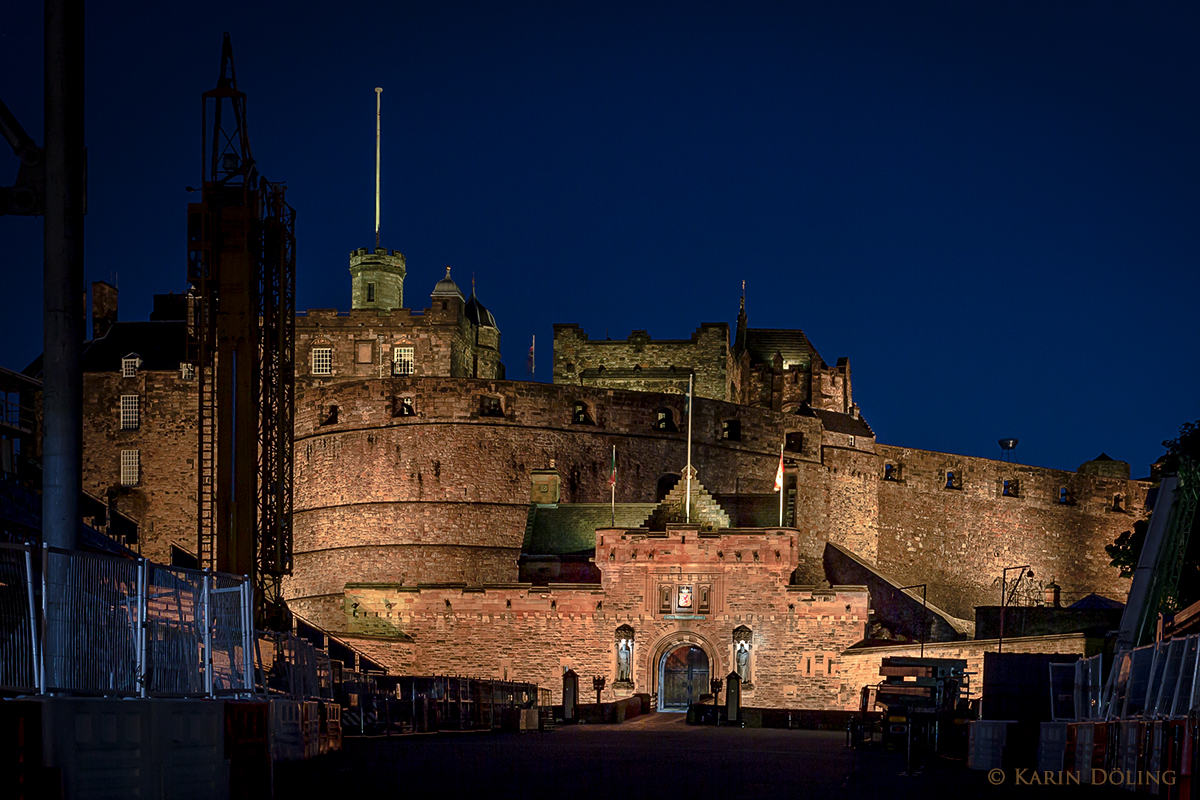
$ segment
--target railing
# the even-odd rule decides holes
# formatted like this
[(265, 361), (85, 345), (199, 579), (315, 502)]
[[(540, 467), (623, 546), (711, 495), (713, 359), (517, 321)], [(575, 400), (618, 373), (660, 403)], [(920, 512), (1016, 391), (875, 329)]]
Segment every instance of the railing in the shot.
[(255, 694), (255, 667), (251, 586), (245, 578), (206, 571), (166, 567), (152, 562), (64, 550), (52, 547), (0, 543), (0, 689), (10, 692), (82, 694), (136, 697), (211, 697)]

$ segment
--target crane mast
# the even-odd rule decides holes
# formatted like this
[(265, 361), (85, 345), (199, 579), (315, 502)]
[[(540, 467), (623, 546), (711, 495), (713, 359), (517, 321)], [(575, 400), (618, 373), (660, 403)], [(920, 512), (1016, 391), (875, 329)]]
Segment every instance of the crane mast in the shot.
[(189, 357), (195, 365), (198, 388), (197, 493), (197, 553), (201, 567), (252, 577), (255, 588), (256, 625), (275, 629), (287, 624), (280, 580), (292, 570), (292, 448), (294, 400), (295, 212), (284, 200), (285, 186), (270, 183), (259, 174), (247, 134), (246, 95), (237, 89), (231, 40), (225, 33), (218, 84), (202, 94), (202, 201), (188, 205)]

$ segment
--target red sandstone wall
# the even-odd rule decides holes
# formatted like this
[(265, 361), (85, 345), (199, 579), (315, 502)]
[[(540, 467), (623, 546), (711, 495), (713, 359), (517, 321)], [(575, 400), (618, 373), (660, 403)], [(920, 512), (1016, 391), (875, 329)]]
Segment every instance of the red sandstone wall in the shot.
[[(684, 642), (703, 647), (716, 667), (709, 673), (724, 676), (733, 670), (733, 629), (743, 625), (752, 630), (751, 666), (753, 686), (744, 687), (743, 703), (760, 707), (849, 708), (857, 701), (857, 690), (842, 678), (840, 654), (864, 634), (868, 604), (867, 591), (860, 587), (787, 587), (786, 582), (802, 551), (811, 548), (796, 531), (781, 529), (700, 537), (698, 530), (675, 530), (669, 535), (648, 537), (634, 532), (604, 530), (597, 532), (602, 582), (597, 586), (422, 588), (353, 584), (346, 587), (347, 622), (352, 632), (384, 637), (402, 632), (416, 640), (412, 646), (400, 645), (391, 657), (376, 651), (387, 663), (413, 673), (440, 673), (492, 676), (507, 668), (510, 679), (531, 681), (551, 688), (556, 702), (561, 701), (561, 674), (569, 666), (585, 680), (594, 675), (607, 675), (606, 701), (638, 691), (657, 692), (657, 669), (663, 654)], [(707, 614), (676, 618), (658, 613), (656, 585), (681, 581), (715, 586), (712, 610)], [(616, 690), (615, 630), (624, 623), (635, 629), (634, 688)]]
[[(1066, 603), (1093, 591), (1124, 601), (1130, 582), (1121, 578), (1102, 549), (1145, 514), (1147, 482), (1098, 477), (990, 460), (881, 445), (877, 446), (882, 459), (900, 466), (902, 481), (878, 481), (879, 513), (878, 566), (892, 577), (905, 583), (929, 583), (929, 599), (957, 616), (972, 619), (975, 605), (997, 604), (1002, 568), (1029, 564), (1035, 572), (1035, 581), (1048, 582), (1051, 578), (1062, 587)], [(962, 477), (962, 489), (945, 489), (945, 471), (956, 470)], [(1017, 497), (1002, 496), (1002, 480), (1019, 480)], [(1112, 495), (1124, 494), (1126, 512), (1112, 511)], [(1063, 506), (1058, 500), (1061, 487), (1067, 487), (1072, 503)]]

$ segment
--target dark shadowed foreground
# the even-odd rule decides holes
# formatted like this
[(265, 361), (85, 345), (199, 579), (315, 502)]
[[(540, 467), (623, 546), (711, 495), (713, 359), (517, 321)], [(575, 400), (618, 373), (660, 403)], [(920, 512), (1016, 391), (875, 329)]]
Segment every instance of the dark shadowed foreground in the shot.
[(904, 777), (904, 754), (880, 749), (857, 751), (844, 747), (844, 734), (827, 732), (696, 727), (683, 724), (683, 714), (653, 714), (619, 726), (574, 726), (543, 734), (465, 733), (347, 740), (345, 750), (305, 762), (276, 765), (276, 797), (320, 796), (402, 798), (601, 798), (615, 800), (673, 794), (719, 798), (908, 798), (965, 800), (976, 797), (1082, 798), (1104, 800), (1129, 796), (1107, 787), (1014, 785), (1015, 776), (1009, 770), (1003, 786), (991, 786), (985, 773), (968, 771), (960, 762), (935, 762), (913, 777)]

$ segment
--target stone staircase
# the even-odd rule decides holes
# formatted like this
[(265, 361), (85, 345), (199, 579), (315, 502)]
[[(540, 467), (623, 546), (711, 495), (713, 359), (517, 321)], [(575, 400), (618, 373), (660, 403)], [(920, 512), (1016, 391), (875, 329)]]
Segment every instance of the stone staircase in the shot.
[[(691, 523), (700, 524), (703, 529), (731, 528), (731, 521), (728, 515), (695, 477), (691, 482)], [(682, 478), (655, 509), (643, 525), (651, 530), (665, 530), (666, 523), (682, 523), (686, 521), (687, 480)]]

